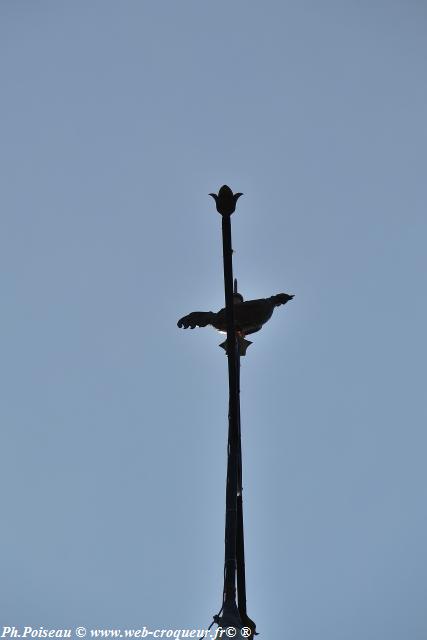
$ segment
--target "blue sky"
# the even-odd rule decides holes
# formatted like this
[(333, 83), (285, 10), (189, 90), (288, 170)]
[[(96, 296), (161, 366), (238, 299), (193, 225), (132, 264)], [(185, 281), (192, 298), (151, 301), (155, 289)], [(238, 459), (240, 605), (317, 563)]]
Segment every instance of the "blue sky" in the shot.
[(426, 5), (418, 1), (230, 2), (81, 1), (58, 3), (3, 0), (0, 6), (0, 157), (1, 389), (2, 585), (0, 589), (1, 625), (198, 628), (208, 625), (221, 602), (227, 423), (227, 369), (220, 336), (210, 329), (185, 332), (176, 327), (177, 318), (193, 310), (218, 310), (223, 304), (220, 218), (207, 194), (225, 183), (244, 194), (233, 217), (234, 267), (244, 297), (264, 297), (283, 291), (296, 295), (254, 338), (242, 367), (242, 414), (248, 610), (263, 636), (300, 640), (420, 640), (426, 638), (427, 538), (425, 446), (426, 300)]

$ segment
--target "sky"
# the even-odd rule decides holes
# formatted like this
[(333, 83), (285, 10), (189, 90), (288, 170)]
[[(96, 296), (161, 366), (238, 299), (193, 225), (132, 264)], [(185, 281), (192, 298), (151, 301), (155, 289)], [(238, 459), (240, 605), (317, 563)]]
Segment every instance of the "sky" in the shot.
[(241, 396), (248, 613), (264, 638), (299, 640), (425, 640), (427, 632), (426, 393), (426, 303), (427, 5), (418, 0), (184, 1), (125, 0), (55, 1), (3, 0), (0, 4), (0, 256), (1, 330), (0, 341), (1, 551), (0, 626), (204, 629), (221, 606), (223, 572), (228, 383), (226, 359), (218, 344), (224, 339), (211, 328), (188, 331), (177, 329), (177, 319), (193, 310), (219, 310), (224, 304), (220, 218), (209, 195), (223, 184), (244, 193), (232, 218), (235, 275), (246, 300), (286, 292), (296, 295), (254, 338), (242, 365)]

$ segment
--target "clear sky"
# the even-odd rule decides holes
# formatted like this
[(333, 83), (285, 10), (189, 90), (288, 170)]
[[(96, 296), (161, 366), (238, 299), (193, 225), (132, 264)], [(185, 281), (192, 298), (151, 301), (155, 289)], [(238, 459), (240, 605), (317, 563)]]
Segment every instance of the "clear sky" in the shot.
[(193, 310), (217, 310), (223, 306), (220, 218), (207, 194), (225, 183), (244, 194), (233, 217), (234, 267), (243, 296), (255, 299), (284, 291), (296, 295), (254, 338), (242, 368), (242, 413), (248, 609), (264, 639), (321, 640), (423, 640), (427, 637), (426, 392), (426, 279), (427, 7), (423, 1), (242, 1), (73, 0), (68, 2), (4, 0), (0, 3), (0, 134), (1, 454), (0, 480), (2, 500), (0, 619), (1, 625), (199, 628), (208, 625), (221, 605), (227, 420), (227, 366), (214, 329), (178, 330), (177, 318)]

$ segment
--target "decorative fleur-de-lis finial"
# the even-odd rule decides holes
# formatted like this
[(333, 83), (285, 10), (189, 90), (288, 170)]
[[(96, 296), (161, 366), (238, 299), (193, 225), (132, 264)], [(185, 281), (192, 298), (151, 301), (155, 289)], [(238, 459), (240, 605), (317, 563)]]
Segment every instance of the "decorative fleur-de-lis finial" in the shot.
[(216, 208), (219, 213), (224, 216), (230, 216), (235, 210), (237, 201), (240, 196), (244, 194), (240, 193), (233, 193), (231, 189), (227, 185), (223, 185), (219, 190), (218, 194), (210, 193), (209, 195), (213, 197), (216, 203)]

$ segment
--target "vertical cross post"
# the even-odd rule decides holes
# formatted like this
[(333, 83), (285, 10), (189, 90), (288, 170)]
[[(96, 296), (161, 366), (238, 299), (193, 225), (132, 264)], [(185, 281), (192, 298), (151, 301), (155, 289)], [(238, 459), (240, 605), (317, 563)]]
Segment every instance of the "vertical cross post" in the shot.
[[(222, 215), (222, 227), (225, 303), (227, 338), (225, 346), (228, 361), (229, 399), (229, 416), (227, 476), (226, 493), (225, 551), (223, 605), (221, 617), (217, 617), (218, 625), (222, 628), (234, 627), (239, 637), (252, 637), (255, 632), (255, 625), (246, 615), (246, 598), (243, 533), (241, 441), (240, 432), (240, 403), (239, 399), (240, 389), (240, 363), (241, 345), (244, 353), (249, 342), (236, 335), (233, 292), (237, 294), (237, 281), (233, 281), (231, 226), (231, 215), (235, 210), (236, 203), (241, 194), (234, 194), (225, 184), (217, 194), (210, 194), (215, 199), (218, 212)], [(237, 587), (238, 605), (236, 601), (236, 578)]]
[(222, 226), (225, 298), (227, 329), (227, 348), (229, 388), (229, 422), (226, 500), (225, 547), (224, 584), (224, 600), (221, 626), (229, 626), (242, 627), (236, 601), (237, 542), (237, 510), (239, 417), (237, 392), (238, 394), (238, 361), (234, 314), (233, 281), (231, 230), (230, 215), (222, 215)]
[(224, 584), (222, 614), (217, 620), (219, 626), (226, 629), (231, 626), (240, 631), (242, 626), (236, 600), (237, 544), (237, 512), (239, 419), (238, 402), (238, 358), (234, 312), (233, 287), (232, 249), (231, 234), (231, 215), (235, 210), (237, 199), (243, 194), (234, 194), (228, 186), (223, 185), (217, 194), (209, 194), (215, 199), (217, 211), (222, 215), (222, 228), (225, 304), (227, 332), (226, 350), (228, 362), (229, 400), (228, 458), (227, 465), (225, 536)]

